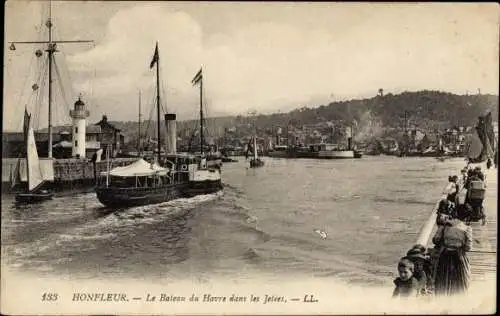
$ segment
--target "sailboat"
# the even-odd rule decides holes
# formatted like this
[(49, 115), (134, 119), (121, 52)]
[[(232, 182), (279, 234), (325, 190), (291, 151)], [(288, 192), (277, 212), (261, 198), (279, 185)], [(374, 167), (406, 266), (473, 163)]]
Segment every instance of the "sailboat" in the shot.
[[(48, 69), (48, 121), (48, 158), (53, 158), (53, 112), (58, 112), (53, 110), (53, 92), (54, 72), (53, 67), (57, 71), (55, 61), (56, 52), (59, 52), (58, 45), (93, 43), (93, 40), (54, 40), (53, 35), (53, 30), (54, 25), (52, 17), (52, 2), (49, 0), (48, 7), (49, 15), (45, 25), (48, 29), (48, 40), (34, 41), (13, 41), (9, 42), (9, 49), (13, 51), (17, 50), (16, 45), (38, 45), (42, 44), (46, 45), (45, 50), (37, 49), (35, 53), (38, 59), (44, 55), (43, 51), (47, 52), (46, 53)], [(35, 83), (32, 87), (33, 91), (39, 90), (39, 85)], [(51, 164), (49, 168), (53, 170), (53, 165)], [(57, 72), (56, 75), (60, 75)]]
[[(110, 208), (120, 208), (161, 203), (183, 197), (216, 192), (222, 188), (220, 170), (207, 167), (206, 158), (202, 151), (199, 157), (191, 154), (173, 153), (166, 155), (163, 160), (161, 156), (160, 109), (161, 105), (159, 79), (159, 51), (157, 42), (153, 58), (150, 64), (150, 69), (156, 65), (156, 80), (157, 130), (157, 155), (154, 161), (150, 162), (140, 159), (130, 165), (122, 167), (117, 167), (102, 173), (106, 180), (95, 188), (97, 197), (101, 203)], [(201, 132), (203, 138), (203, 122), (202, 97), (200, 96)], [(200, 83), (200, 94), (202, 90), (201, 68), (196, 78), (195, 84)], [(170, 133), (176, 133), (173, 129)]]
[(250, 164), (250, 168), (256, 168), (264, 166), (264, 161), (261, 160), (258, 156), (258, 150), (257, 145), (256, 136), (252, 136), (250, 142), (253, 142), (253, 144), (249, 144), (247, 148), (247, 152), (246, 156), (248, 157), (248, 153), (251, 149), (253, 151), (253, 155), (249, 162)]
[[(475, 128), (477, 134), (477, 138), (473, 138), (468, 142), (466, 151), (466, 155), (468, 162), (475, 164), (493, 160), (496, 160), (497, 142), (495, 138), (495, 134), (493, 128), (492, 119), (492, 115), (490, 111), (487, 114), (478, 118), (478, 122)], [(481, 149), (478, 155), (474, 156), (474, 151), (477, 151), (478, 147)]]
[(33, 128), (31, 125), (31, 116), (25, 107), (24, 124), (24, 135), (26, 147), (27, 173), (27, 188), (26, 192), (17, 194), (15, 197), (17, 203), (21, 203), (26, 204), (40, 202), (51, 199), (54, 194), (46, 190), (42, 190), (41, 188), (45, 182), (42, 175), (40, 164), (40, 162), (37, 151)]

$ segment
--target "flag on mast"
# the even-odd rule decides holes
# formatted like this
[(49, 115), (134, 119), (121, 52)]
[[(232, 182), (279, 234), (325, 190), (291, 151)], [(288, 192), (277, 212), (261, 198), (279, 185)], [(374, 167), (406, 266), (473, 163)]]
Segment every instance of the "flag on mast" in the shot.
[(154, 67), (155, 64), (159, 61), (158, 44), (157, 42), (156, 45), (154, 55), (151, 61), (150, 65), (150, 69)]
[(193, 86), (199, 83), (203, 78), (202, 72), (202, 68), (200, 68), (200, 69), (196, 74), (192, 80), (192, 82)]

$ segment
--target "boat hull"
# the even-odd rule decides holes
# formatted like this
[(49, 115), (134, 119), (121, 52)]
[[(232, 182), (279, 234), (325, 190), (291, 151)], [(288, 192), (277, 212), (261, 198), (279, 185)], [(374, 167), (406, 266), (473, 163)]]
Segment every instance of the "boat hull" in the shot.
[(266, 154), (270, 157), (277, 158), (288, 158), (289, 155), (287, 151), (270, 151)]
[(52, 199), (53, 195), (53, 193), (20, 193), (15, 196), (15, 199), (18, 204), (19, 203), (26, 204), (39, 203), (48, 200)]
[(328, 151), (319, 151), (317, 158), (324, 159), (351, 159), (355, 158), (355, 154), (353, 150), (334, 150)]
[(190, 182), (188, 187), (184, 192), (185, 197), (190, 197), (198, 195), (209, 194), (215, 193), (223, 189), (223, 185), (220, 179), (218, 180), (195, 181)]
[(222, 163), (229, 163), (238, 162), (238, 160), (227, 157), (224, 157), (221, 159)]
[(264, 161), (257, 159), (259, 160), (255, 160), (253, 159), (251, 160), (250, 161), (250, 168), (256, 168), (264, 166)]
[(184, 196), (187, 189), (189, 189), (189, 182), (179, 184), (170, 184), (165, 186), (153, 188), (127, 188), (105, 187), (97, 187), (96, 192), (98, 200), (104, 205), (111, 208), (124, 208), (152, 204), (156, 204), (170, 201)]

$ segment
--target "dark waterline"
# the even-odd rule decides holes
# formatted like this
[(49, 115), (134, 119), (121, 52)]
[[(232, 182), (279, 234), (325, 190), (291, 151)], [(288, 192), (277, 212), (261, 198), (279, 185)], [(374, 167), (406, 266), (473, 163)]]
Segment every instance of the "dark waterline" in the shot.
[[(266, 164), (263, 168), (249, 169), (244, 161), (223, 165), (224, 192), (113, 212), (103, 207), (92, 193), (57, 198), (46, 203), (22, 209), (12, 208), (13, 197), (2, 196), (2, 250), (5, 262), (11, 269), (77, 278), (114, 277), (127, 278), (166, 277), (179, 280), (191, 278), (204, 279), (230, 275), (248, 278), (269, 274), (288, 276), (293, 275), (336, 278), (346, 281), (377, 285), (391, 282), (396, 263), (404, 250), (413, 243), (421, 226), (428, 216), (446, 183), (447, 177), (463, 167), (463, 161), (459, 159), (443, 162), (431, 159), (384, 157), (366, 157), (355, 160), (292, 160), (265, 158)], [(316, 228), (326, 232), (328, 237), (324, 240), (316, 232)]]

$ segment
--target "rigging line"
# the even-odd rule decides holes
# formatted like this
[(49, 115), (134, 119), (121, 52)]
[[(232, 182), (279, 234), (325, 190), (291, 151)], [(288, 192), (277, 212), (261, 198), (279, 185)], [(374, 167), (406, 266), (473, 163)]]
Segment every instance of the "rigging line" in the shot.
[[(156, 87), (155, 91), (154, 89), (154, 94), (152, 97), (153, 100), (152, 101), (153, 106), (151, 108), (150, 118), (150, 122), (152, 123), (156, 123), (156, 119), (153, 120), (154, 115), (155, 117), (156, 111), (155, 112), (157, 104), (156, 101), (156, 93), (158, 88)], [(153, 138), (156, 138), (157, 134), (157, 125), (155, 124), (152, 125), (151, 131), (155, 134), (151, 137)]]
[[(143, 132), (144, 137), (148, 136), (149, 139), (149, 130), (151, 123), (152, 112), (154, 108), (154, 106), (152, 107), (150, 106), (149, 113), (149, 114), (147, 117), (147, 123), (146, 128)], [(149, 101), (147, 103), (148, 105), (151, 105), (154, 101), (154, 97), (150, 95)], [(146, 121), (143, 122), (146, 123)], [(149, 145), (149, 142), (148, 143)]]
[[(148, 135), (148, 141), (149, 139), (149, 129), (151, 125), (153, 113), (154, 113), (154, 106), (150, 108), (150, 114), (149, 112), (148, 122), (146, 128), (144, 132), (145, 133), (144, 136)], [(155, 95), (151, 96), (152, 100), (148, 103), (151, 104), (151, 102), (154, 102), (154, 96)], [(148, 143), (149, 145), (149, 140)]]
[(160, 83), (161, 90), (161, 94), (163, 102), (162, 102), (161, 106), (161, 110), (162, 110), (164, 114), (167, 114), (167, 88), (165, 88), (166, 85), (162, 78), (161, 79), (161, 85)]
[[(30, 71), (32, 68), (34, 58), (35, 60), (34, 54), (33, 54), (30, 59), (30, 63), (29, 64), (27, 73), (26, 73), (23, 85), (21, 86), (22, 90), (20, 91), (26, 91), (27, 86), (27, 82), (30, 77), (31, 77)], [(23, 102), (22, 101), (23, 93), (20, 93), (18, 99), (18, 104)]]
[[(75, 95), (76, 94), (74, 90), (72, 85), (73, 81), (72, 76), (71, 78), (71, 73), (65, 62), (62, 62), (61, 67), (61, 75), (63, 75), (68, 78), (63, 82), (69, 82), (70, 89), (73, 95)], [(66, 61), (68, 58), (68, 54), (66, 54), (61, 48), (60, 52), (62, 56), (61, 59), (63, 59), (63, 61)], [(62, 86), (62, 82), (61, 80), (61, 84)], [(56, 34), (58, 34), (57, 31)]]
[[(93, 92), (94, 84), (97, 79), (97, 70), (94, 66), (94, 77), (93, 75), (92, 81), (90, 85), (90, 94), (93, 98), (94, 95)], [(91, 105), (91, 109), (96, 111), (97, 112), (99, 108), (99, 102), (96, 102), (95, 105), (92, 101)], [(92, 49), (95, 49), (95, 45), (93, 41), (92, 44)]]
[[(57, 78), (59, 82), (59, 84), (60, 92), (64, 102), (66, 103), (66, 105), (71, 107), (70, 104), (69, 100), (67, 98), (66, 94), (62, 85), (63, 80), (62, 79), (61, 73), (60, 73), (58, 64), (55, 59), (54, 62), (54, 66)], [(65, 111), (68, 109), (65, 107), (63, 107), (63, 110)]]
[(40, 114), (42, 107), (43, 94), (46, 81), (46, 76), (44, 75), (48, 67), (48, 59), (45, 59), (42, 70), (39, 74), (39, 76), (43, 76), (40, 82), (40, 78), (36, 81), (41, 83), (40, 84), (38, 88), (34, 91), (33, 91), (36, 95), (35, 101), (36, 117), (34, 121), (36, 124), (36, 130), (38, 130), (40, 126), (40, 119), (41, 115)]
[[(57, 108), (57, 103), (58, 105), (57, 99), (56, 101), (57, 92), (54, 88), (53, 90), (52, 101), (53, 108), (52, 112), (53, 118), (53, 132), (55, 132), (55, 127), (59, 125), (58, 116), (59, 112)], [(56, 61), (53, 54), (52, 59), (55, 76), (53, 76), (53, 80), (52, 84), (53, 84), (58, 81), (58, 76), (56, 65)]]
[[(148, 126), (149, 122), (146, 121), (149, 121), (149, 117), (145, 116), (143, 116), (143, 119), (141, 123), (143, 127), (145, 127), (141, 132), (143, 133), (139, 134), (139, 137), (144, 138), (147, 133)], [(148, 90), (145, 90), (145, 96), (144, 100), (148, 100), (147, 95)], [(147, 106), (145, 106), (143, 112), (144, 114), (147, 113)], [(145, 105), (149, 105), (150, 104), (149, 101), (144, 103)]]
[[(56, 62), (54, 61), (55, 68), (57, 79), (58, 79), (60, 83), (59, 87), (60, 89), (60, 93), (63, 100), (62, 100), (66, 105), (70, 105), (70, 102), (69, 102), (62, 86), (62, 79), (61, 75), (59, 71), (59, 68)], [(63, 106), (60, 106), (64, 114), (63, 115), (61, 123), (70, 123), (69, 117), (67, 113), (68, 113), (66, 106), (62, 105)], [(56, 116), (57, 114), (58, 110), (57, 112), (56, 110)], [(57, 107), (57, 103), (56, 101), (56, 105)]]
[(214, 122), (212, 117), (209, 122), (209, 118), (208, 105), (207, 106), (208, 101), (206, 97), (205, 90), (203, 89), (202, 93), (204, 102), (203, 106), (205, 114), (204, 117), (204, 126), (206, 126), (207, 135), (210, 135), (209, 124), (212, 128), (211, 135), (212, 138), (214, 135)]

